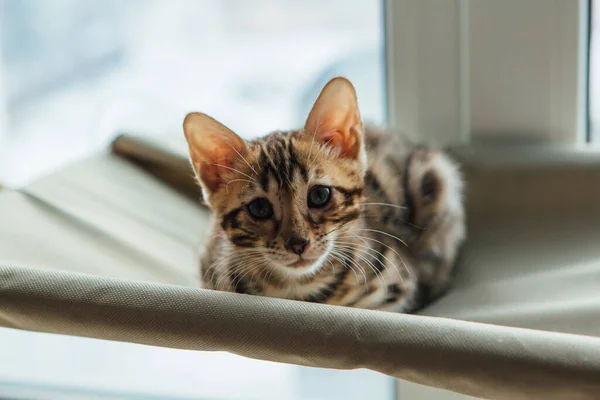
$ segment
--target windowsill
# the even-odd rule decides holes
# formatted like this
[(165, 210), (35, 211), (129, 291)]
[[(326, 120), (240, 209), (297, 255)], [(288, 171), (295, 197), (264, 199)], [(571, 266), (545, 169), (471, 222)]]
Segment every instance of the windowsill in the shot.
[(600, 149), (594, 146), (577, 146), (565, 144), (529, 143), (520, 141), (487, 139), (464, 145), (451, 147), (449, 151), (461, 165), (466, 183), (466, 203), (469, 216), (479, 218), (496, 217), (503, 214), (540, 215), (551, 215), (555, 213), (570, 215), (600, 212), (600, 192), (597, 188), (600, 181)]
[(519, 168), (591, 167), (596, 166), (600, 167), (600, 147), (589, 145), (558, 144), (520, 140), (511, 138), (507, 139), (490, 137), (485, 139), (473, 140), (470, 144), (451, 146), (449, 152), (453, 154), (462, 164), (468, 168), (510, 169)]

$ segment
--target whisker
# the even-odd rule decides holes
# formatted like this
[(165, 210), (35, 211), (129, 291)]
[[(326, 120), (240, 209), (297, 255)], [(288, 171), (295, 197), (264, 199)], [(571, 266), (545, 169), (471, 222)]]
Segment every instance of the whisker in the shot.
[(368, 288), (368, 279), (365, 270), (361, 264), (357, 260), (352, 257), (352, 253), (345, 253), (339, 252), (337, 246), (332, 249), (332, 253), (335, 253), (339, 257), (338, 261), (343, 265), (347, 265), (344, 263), (349, 263), (357, 268), (358, 271), (362, 273), (364, 281)]
[(267, 274), (265, 274), (265, 281), (269, 282), (275, 273), (275, 268), (269, 268), (269, 273)]
[(230, 144), (231, 147), (238, 155), (248, 166), (254, 173), (254, 174), (258, 176), (258, 174), (257, 172), (243, 156)]
[[(215, 284), (215, 288), (218, 288), (223, 279), (230, 279), (230, 272), (236, 264), (252, 259), (252, 255), (257, 254), (261, 254), (259, 251), (252, 249), (230, 255), (229, 257), (224, 257), (220, 258), (214, 262), (207, 270), (205, 274), (210, 270), (214, 268), (215, 272), (217, 268), (223, 267), (222, 263), (229, 264), (229, 268), (226, 268), (226, 270), (217, 281)], [(229, 287), (232, 285), (230, 283)]]
[(222, 137), (227, 143), (238, 155), (248, 166), (257, 176), (258, 174), (256, 171), (248, 162), (237, 150), (232, 144), (230, 138), (229, 132), (226, 131), (222, 129), (222, 127), (215, 124), (210, 124), (209, 126), (216, 132), (220, 133)]
[(231, 288), (233, 283), (233, 279), (231, 279), (231, 275), (234, 271), (237, 276), (237, 282), (234, 288), (233, 286), (234, 291), (236, 291), (243, 277), (247, 275), (254, 267), (257, 263), (257, 260), (252, 260), (251, 264), (247, 264), (248, 258), (237, 259), (233, 264), (231, 264), (228, 270), (228, 275), (231, 280), (229, 286)]
[[(354, 252), (354, 255), (366, 262), (373, 272), (378, 278), (383, 287), (387, 286), (385, 279), (382, 274), (373, 263), (360, 254), (357, 254), (356, 251), (358, 251), (367, 254), (376, 259), (374, 256), (362, 250), (347, 246), (337, 246), (340, 248), (351, 253)], [(382, 262), (378, 260), (384, 268), (385, 266)]]
[[(215, 286), (216, 288), (220, 288), (221, 284), (229, 280), (229, 284), (227, 286), (225, 290), (230, 289), (232, 284), (231, 279), (231, 265), (232, 261), (231, 260), (227, 260), (228, 264), (221, 266), (223, 269), (222, 273), (223, 272), (217, 281), (216, 280)], [(218, 289), (216, 290), (220, 290), (222, 289)]]
[[(246, 265), (243, 266), (245, 271), (242, 275), (238, 277), (236, 286), (234, 287), (235, 291), (237, 291), (237, 287), (248, 274), (253, 271), (253, 276), (256, 272), (258, 268), (259, 269), (261, 264), (262, 265), (264, 260), (260, 259), (258, 259), (253, 262), (253, 263)], [(252, 280), (251, 278), (250, 282), (250, 284)]]
[(346, 228), (348, 224), (349, 224), (354, 221), (350, 221), (350, 222), (343, 223), (335, 228), (324, 234), (324, 236), (326, 236), (341, 229)]
[(383, 246), (391, 251), (396, 254), (398, 258), (403, 265), (409, 276), (413, 274), (404, 261), (402, 256), (392, 247), (383, 242), (376, 239), (359, 235), (357, 235), (353, 233), (348, 233), (351, 235), (356, 238), (363, 240), (363, 242), (366, 240), (370, 240), (375, 242)]
[(321, 118), (321, 114), (320, 114), (317, 120), (315, 129), (313, 135), (311, 146), (308, 157), (307, 158), (309, 161), (309, 165), (312, 169), (312, 165), (314, 160), (311, 161), (312, 150), (313, 150), (316, 140), (316, 135), (318, 131), (320, 125), (319, 125)]
[[(269, 281), (269, 277), (273, 272), (274, 268), (269, 268), (270, 261), (266, 259), (264, 264), (261, 265), (260, 270), (261, 270), (258, 275), (257, 278), (257, 283), (259, 279), (262, 279), (263, 281), (268, 283)], [(261, 278), (261, 277), (264, 273), (265, 277)]]
[(231, 183), (239, 181), (247, 182), (251, 184), (255, 184), (256, 183), (247, 179), (239, 178), (240, 179), (235, 179), (228, 181), (227, 185), (226, 186), (226, 190), (228, 194), (228, 187)]
[[(403, 283), (404, 281), (396, 264), (381, 252), (375, 249), (368, 245), (361, 245), (356, 243), (346, 242), (342, 242), (338, 241), (336, 242), (347, 245), (358, 246), (368, 250), (362, 250), (366, 252), (372, 251), (378, 254), (392, 265)], [(384, 263), (375, 256), (368, 254), (377, 260), (381, 264), (384, 269), (388, 269), (387, 268)], [(401, 262), (403, 262), (399, 255), (398, 255)], [(405, 269), (407, 269), (406, 265), (404, 265)]]
[(315, 155), (314, 159), (316, 160), (319, 155), (324, 151), (330, 148), (329, 145), (330, 143), (333, 139), (333, 137), (332, 137), (323, 144), (322, 144)]
[[(256, 286), (256, 285), (260, 279), (261, 276), (264, 272), (266, 274), (267, 270), (265, 267), (267, 266), (269, 262), (266, 258), (267, 257), (263, 257), (254, 267), (254, 271), (251, 276), (250, 279), (250, 285), (252, 285)], [(258, 271), (258, 277), (257, 275), (255, 282), (254, 280), (254, 276), (255, 276)]]
[[(362, 273), (365, 287), (362, 294), (366, 293), (370, 290), (369, 287), (369, 282), (366, 273), (365, 269), (357, 260), (351, 259), (350, 260), (354, 266), (356, 266), (358, 270)], [(343, 258), (348, 259), (350, 255), (353, 255), (349, 252), (347, 252), (342, 249), (337, 249), (339, 250), (336, 250), (339, 256)]]
[(217, 259), (208, 267), (207, 267), (203, 275), (203, 282), (207, 282), (206, 278), (208, 273), (212, 271), (211, 278), (211, 282), (216, 272), (216, 268), (221, 265), (220, 264), (228, 261), (228, 257), (222, 257)]
[[(391, 216), (387, 216), (387, 220), (388, 219), (395, 221), (399, 221), (404, 224), (412, 227), (418, 229), (423, 230), (424, 228), (410, 222), (403, 217), (398, 215), (395, 215)], [(379, 213), (372, 213), (374, 214), (362, 212), (361, 215), (362, 218), (377, 218), (383, 220), (383, 215)], [(380, 221), (383, 222), (385, 221)]]
[[(336, 239), (336, 243), (337, 243), (348, 246), (357, 246), (359, 247), (361, 251), (372, 251), (383, 257), (383, 258), (391, 263), (393, 262), (388, 258), (381, 252), (375, 249), (368, 245), (364, 245), (352, 242), (347, 242), (337, 241)], [(369, 254), (375, 258), (378, 258), (376, 257), (371, 254)], [(386, 265), (382, 264), (381, 265), (385, 267), (385, 266)], [(365, 250), (362, 249), (367, 249)]]
[(248, 175), (243, 172), (231, 167), (224, 165), (215, 163), (211, 164), (213, 165), (231, 170), (245, 176), (250, 179), (254, 179), (254, 178)]
[[(264, 150), (264, 154), (269, 160), (272, 165), (277, 165), (272, 158), (269, 152), (269, 151)], [(266, 149), (266, 146), (265, 147)]]
[(230, 274), (228, 270), (226, 270), (219, 278), (215, 284), (215, 288), (218, 290), (222, 290), (222, 289), (220, 289), (221, 285), (221, 283), (227, 282), (229, 279), (229, 283), (225, 289), (223, 289), (224, 290), (231, 288), (231, 278)]
[(400, 242), (406, 246), (407, 247), (408, 247), (407, 243), (401, 239), (391, 234), (379, 230), (364, 228), (358, 228), (354, 230), (361, 231), (367, 231), (382, 234), (389, 237), (394, 239)]
[[(330, 256), (340, 263), (343, 266), (347, 266), (354, 274), (356, 278), (357, 285), (361, 285), (360, 284), (359, 278), (357, 273), (352, 266), (353, 265), (348, 265), (344, 263), (343, 259), (345, 259), (345, 256), (338, 254), (333, 250), (330, 252)], [(368, 287), (366, 276), (366, 275), (363, 270), (359, 268), (363, 274), (364, 276), (365, 283)], [(365, 291), (366, 293), (366, 288)]]
[(325, 260), (331, 265), (332, 269), (332, 278), (335, 278), (336, 272), (336, 270), (334, 264), (328, 259)]
[(366, 205), (383, 206), (391, 207), (399, 209), (406, 209), (409, 207), (388, 203), (372, 202), (368, 202), (366, 203), (362, 203), (362, 205)]
[[(403, 224), (407, 225), (413, 228), (423, 231), (425, 228), (408, 221), (404, 218), (400, 216), (396, 215), (392, 216), (388, 216), (387, 218), (392, 220), (393, 221), (399, 221)], [(361, 215), (362, 218), (374, 218), (383, 219), (383, 217), (380, 213), (376, 213), (372, 214), (362, 212)], [(384, 221), (380, 221), (380, 222), (385, 223)]]
[[(355, 243), (343, 242), (335, 242), (341, 246), (337, 246), (351, 251), (358, 251), (364, 254), (366, 254), (373, 258), (385, 269), (386, 267), (384, 263), (375, 256), (374, 255), (369, 253), (368, 251), (361, 248), (355, 248), (355, 246), (361, 246)], [(371, 250), (376, 251), (373, 249), (371, 249), (367, 246), (362, 246)], [(357, 254), (355, 256), (362, 257), (361, 255)], [(365, 262), (369, 262), (366, 259)], [(370, 264), (374, 267), (372, 263)]]

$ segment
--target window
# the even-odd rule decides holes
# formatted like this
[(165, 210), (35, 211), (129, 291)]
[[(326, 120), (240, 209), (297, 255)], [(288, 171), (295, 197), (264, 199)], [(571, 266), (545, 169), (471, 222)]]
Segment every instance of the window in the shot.
[(175, 2), (156, 0), (95, 0), (83, 2), (76, 0), (0, 0), (4, 10), (0, 17), (0, 127), (4, 127), (0, 172), (0, 181), (18, 185), (102, 147), (118, 133), (165, 134), (182, 135), (181, 123), (187, 111), (202, 111), (220, 120), (247, 138), (277, 129), (289, 129), (301, 125), (322, 85), (334, 75), (346, 75), (356, 83), (365, 119), (384, 122), (383, 14), (381, 2), (368, 0), (339, 0), (290, 2), (283, 0), (182, 0)]
[(596, 144), (600, 143), (600, 29), (600, 3), (596, 0), (591, 0), (590, 8), (589, 45), (589, 89), (588, 93), (589, 97), (589, 139), (592, 143)]
[(393, 400), (394, 396), (394, 380), (383, 375), (364, 370), (352, 371), (337, 371), (308, 368), (254, 360), (219, 352), (209, 353), (167, 349), (123, 343), (0, 329), (0, 357), (4, 362), (0, 364), (0, 398), (71, 399), (214, 399), (306, 400), (355, 399)]
[(410, 0), (391, 1), (387, 3), (388, 34), (387, 38), (388, 60), (389, 110), (390, 122), (420, 139), (452, 145), (486, 143), (519, 145), (525, 143), (584, 144), (587, 133), (587, 35), (588, 1), (505, 0), (451, 1), (445, 2)]
[[(532, 310), (520, 326), (533, 328), (538, 315), (548, 315), (544, 328), (558, 329), (562, 324), (585, 329), (587, 318), (572, 318), (583, 313), (568, 290), (562, 299), (550, 296), (533, 299), (526, 293), (517, 300), (510, 285), (526, 276), (536, 278), (552, 269), (545, 260), (538, 270), (528, 254), (541, 254), (529, 235), (525, 240), (510, 242), (519, 222), (532, 217), (527, 223), (544, 233), (542, 240), (549, 250), (549, 236), (560, 231), (555, 216), (560, 215), (573, 226), (584, 226), (578, 219), (578, 214), (589, 220), (599, 213), (597, 191), (586, 192), (586, 187), (597, 187), (594, 182), (598, 168), (597, 148), (589, 145), (600, 137), (600, 43), (596, 21), (600, 15), (598, 0), (551, 1), (547, 0), (460, 0), (443, 2), (432, 0), (390, 0), (386, 2), (389, 111), (390, 123), (421, 139), (450, 146), (461, 159), (467, 182), (469, 237), (472, 258), (461, 265), (465, 292), (476, 293), (480, 283), (487, 284), (484, 297), (490, 299), (489, 308), (478, 302), (471, 303), (483, 322), (516, 326), (517, 308)], [(400, 381), (397, 398), (440, 399), (464, 399), (468, 397)], [(585, 252), (572, 244), (582, 241), (571, 227), (568, 232), (558, 235), (561, 251), (570, 249), (577, 256), (560, 264), (561, 273), (577, 270), (579, 257)], [(492, 255), (493, 247), (527, 260), (519, 269), (507, 257)], [(467, 298), (458, 296), (448, 303), (463, 310)], [(489, 247), (477, 242), (478, 238), (492, 232)], [(497, 234), (501, 229), (504, 220), (510, 233)], [(513, 269), (514, 277), (496, 275)], [(543, 312), (537, 307), (544, 302), (551, 305)], [(488, 276), (479, 282), (476, 277), (480, 271)], [(504, 289), (497, 286), (500, 281), (511, 282)], [(573, 284), (579, 286), (588, 278), (583, 276)], [(497, 269), (489, 263), (493, 259), (500, 260)], [(563, 244), (566, 237), (575, 238), (571, 244)], [(541, 287), (551, 287), (550, 281), (540, 282)], [(447, 312), (428, 312), (435, 315), (448, 316)], [(503, 307), (509, 296), (513, 306)], [(494, 319), (504, 313), (505, 321)], [(590, 199), (587, 205), (578, 199)], [(548, 227), (541, 221), (553, 221)]]
[[(335, 75), (347, 75), (356, 85), (365, 119), (383, 123), (385, 111), (384, 98), (383, 16), (382, 2), (367, 0), (312, 0), (291, 2), (287, 0), (87, 0), (0, 0), (0, 182), (19, 186), (102, 148), (118, 133), (183, 135), (181, 125), (186, 112), (195, 110), (210, 114), (247, 138), (273, 130), (300, 127), (324, 83)], [(393, 379), (367, 371), (344, 372), (320, 370), (256, 361), (221, 353), (198, 353), (27, 332), (0, 330), (0, 360), (9, 360), (0, 364), (0, 397), (73, 398), (125, 398), (300, 399), (392, 399)]]

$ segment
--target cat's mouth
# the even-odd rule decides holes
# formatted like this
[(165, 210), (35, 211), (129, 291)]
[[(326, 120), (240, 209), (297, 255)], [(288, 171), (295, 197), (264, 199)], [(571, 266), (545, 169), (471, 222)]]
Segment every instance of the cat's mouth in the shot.
[(329, 249), (320, 254), (311, 254), (310, 258), (305, 257), (305, 255), (297, 256), (294, 261), (280, 262), (279, 264), (281, 273), (290, 278), (297, 278), (313, 274), (320, 270), (322, 266), (325, 262), (329, 254)]
[(299, 268), (306, 267), (311, 265), (317, 260), (313, 259), (309, 259), (299, 258), (298, 260), (287, 265), (290, 267), (297, 268)]

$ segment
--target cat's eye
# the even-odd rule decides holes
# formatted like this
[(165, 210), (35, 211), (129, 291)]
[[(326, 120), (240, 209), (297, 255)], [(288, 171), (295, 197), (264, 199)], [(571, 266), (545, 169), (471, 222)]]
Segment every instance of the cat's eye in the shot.
[(265, 198), (257, 198), (246, 205), (246, 209), (250, 216), (258, 220), (261, 220), (269, 218), (273, 215), (273, 209), (271, 203)]
[(331, 189), (328, 187), (319, 185), (314, 187), (309, 191), (308, 196), (308, 206), (311, 208), (320, 208), (325, 206), (329, 201), (331, 197)]

